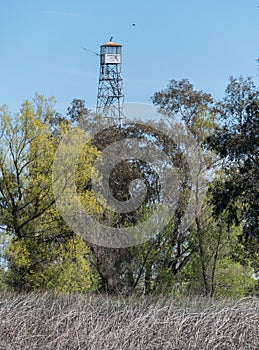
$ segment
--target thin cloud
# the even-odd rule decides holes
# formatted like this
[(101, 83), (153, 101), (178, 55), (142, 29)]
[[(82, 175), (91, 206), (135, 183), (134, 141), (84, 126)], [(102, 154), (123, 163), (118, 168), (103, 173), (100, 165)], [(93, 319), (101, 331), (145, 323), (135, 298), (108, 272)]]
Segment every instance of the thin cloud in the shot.
[(41, 13), (50, 15), (65, 16), (75, 17), (79, 17), (83, 16), (83, 15), (79, 13), (67, 12), (61, 11), (57, 11), (45, 10), (47, 11), (42, 11)]

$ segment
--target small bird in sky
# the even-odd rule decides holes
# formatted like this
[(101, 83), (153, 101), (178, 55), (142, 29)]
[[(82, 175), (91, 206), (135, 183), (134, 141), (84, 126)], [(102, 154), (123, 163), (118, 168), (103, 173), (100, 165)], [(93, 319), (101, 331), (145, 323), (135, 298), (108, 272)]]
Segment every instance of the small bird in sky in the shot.
[(136, 26), (135, 22), (134, 24), (133, 22), (132, 26)]
[(110, 37), (110, 42), (112, 42), (113, 38), (113, 36)]

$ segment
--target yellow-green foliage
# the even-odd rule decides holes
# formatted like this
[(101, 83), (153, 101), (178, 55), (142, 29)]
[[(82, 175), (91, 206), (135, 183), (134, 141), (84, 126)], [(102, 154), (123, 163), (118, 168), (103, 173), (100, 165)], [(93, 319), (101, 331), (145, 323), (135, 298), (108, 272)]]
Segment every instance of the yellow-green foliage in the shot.
[[(94, 191), (90, 189), (85, 190), (85, 185), (90, 178), (92, 183), (98, 181), (98, 175), (93, 167), (93, 163), (100, 154), (98, 150), (91, 145), (90, 140), (86, 140), (85, 144), (82, 148), (81, 152), (75, 167), (75, 180), (77, 188), (77, 195), (83, 206), (87, 212), (87, 213), (91, 215), (95, 215), (102, 214), (103, 208), (99, 202), (103, 203), (100, 197), (97, 202)], [(83, 130), (78, 129), (77, 133), (82, 133)]]
[(229, 257), (219, 262), (216, 272), (216, 288), (215, 295), (219, 297), (227, 297), (225, 296), (234, 297), (240, 297), (245, 296), (255, 288), (257, 283), (253, 277), (254, 270), (250, 267), (243, 266), (238, 262), (233, 262)]
[[(57, 242), (52, 242), (51, 244), (41, 243), (34, 241), (30, 238), (19, 240), (14, 240), (11, 244), (8, 250), (9, 257), (17, 270), (23, 273), (23, 284), (25, 289), (35, 289), (54, 290), (60, 292), (84, 292), (95, 289), (97, 278), (91, 267), (91, 254), (89, 248), (80, 236), (76, 235), (61, 244)], [(7, 279), (12, 279), (13, 284), (14, 282), (19, 283), (19, 277), (11, 268), (7, 273)]]
[(183, 274), (183, 279), (189, 291), (199, 294), (204, 294), (216, 297), (241, 297), (249, 295), (256, 287), (257, 281), (253, 278), (254, 270), (251, 266), (251, 261), (247, 260), (244, 264), (237, 260), (242, 257), (237, 255), (241, 248), (238, 239), (240, 233), (241, 227), (237, 227), (233, 226), (228, 229), (226, 224), (222, 221), (216, 225), (210, 218), (207, 222), (207, 226), (201, 234), (199, 243), (202, 248), (202, 255), (198, 248), (190, 262), (184, 269)]
[[(91, 253), (84, 240), (80, 237), (72, 233), (70, 228), (65, 224), (56, 207), (52, 189), (52, 166), (60, 141), (70, 128), (69, 122), (62, 122), (56, 125), (55, 133), (49, 119), (56, 117), (53, 109), (54, 99), (45, 99), (37, 94), (33, 103), (26, 101), (22, 106), (20, 113), (13, 115), (5, 108), (0, 109), (0, 181), (2, 197), (1, 208), (1, 224), (12, 238), (7, 254), (9, 261), (9, 268), (6, 274), (8, 283), (18, 289), (31, 289), (38, 288), (83, 292), (94, 288), (96, 279), (91, 267)], [(90, 179), (92, 171), (92, 164), (98, 153), (95, 148), (86, 142), (83, 150), (83, 154), (77, 162), (81, 165), (75, 168), (76, 176), (82, 186), (78, 186), (78, 194), (88, 209), (93, 213), (99, 210), (98, 204), (91, 190), (84, 191), (83, 184)]]

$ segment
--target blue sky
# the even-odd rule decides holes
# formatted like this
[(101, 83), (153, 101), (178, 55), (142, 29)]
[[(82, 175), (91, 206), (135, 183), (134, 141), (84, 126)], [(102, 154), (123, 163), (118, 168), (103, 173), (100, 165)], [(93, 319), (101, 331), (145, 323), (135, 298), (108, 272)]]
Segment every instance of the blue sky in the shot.
[(1, 84), (0, 91), (0, 105), (8, 104), (11, 111), (17, 111), (23, 100), (32, 98), (36, 92), (49, 96), (54, 95), (57, 99), (57, 110), (63, 113), (74, 98), (83, 98), (90, 109), (95, 109), (99, 69), (99, 60), (97, 56), (87, 54), (83, 47), (99, 52), (99, 46), (108, 41), (112, 34), (115, 41), (123, 45), (123, 72), (125, 96), (125, 102), (151, 103), (150, 98), (154, 92), (166, 87), (170, 79), (177, 79), (187, 78), (197, 89), (212, 93), (215, 98), (222, 98), (230, 75), (237, 76), (251, 76), (258, 85), (258, 66), (255, 59), (259, 56), (259, 0), (165, 0), (155, 1), (133, 0), (129, 1), (45, 0), (14, 0), (0, 2), (0, 34), (1, 44), (0, 67)]

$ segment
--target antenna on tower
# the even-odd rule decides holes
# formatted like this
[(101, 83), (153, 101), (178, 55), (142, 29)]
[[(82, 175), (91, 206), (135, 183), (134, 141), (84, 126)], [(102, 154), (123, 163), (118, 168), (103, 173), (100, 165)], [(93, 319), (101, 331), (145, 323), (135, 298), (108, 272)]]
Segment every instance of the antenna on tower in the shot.
[(100, 56), (99, 54), (89, 49), (85, 48), (83, 48), (86, 52), (93, 55)]

